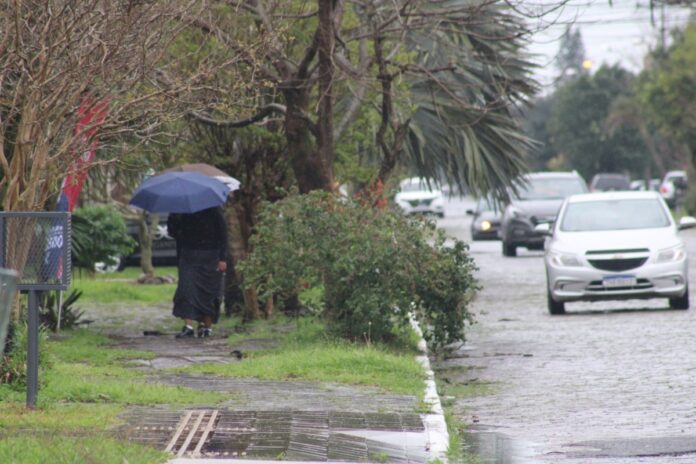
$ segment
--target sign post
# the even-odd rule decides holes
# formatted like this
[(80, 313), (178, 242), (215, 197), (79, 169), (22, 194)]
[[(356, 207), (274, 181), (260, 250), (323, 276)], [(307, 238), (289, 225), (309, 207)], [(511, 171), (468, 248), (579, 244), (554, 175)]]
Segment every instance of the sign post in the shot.
[(63, 291), (69, 287), (71, 274), (70, 214), (66, 212), (0, 212), (0, 267), (12, 269), (17, 273), (17, 289), (28, 294), (28, 318), (27, 375), (27, 408), (35, 408), (37, 400), (39, 381), (39, 292), (55, 290)]

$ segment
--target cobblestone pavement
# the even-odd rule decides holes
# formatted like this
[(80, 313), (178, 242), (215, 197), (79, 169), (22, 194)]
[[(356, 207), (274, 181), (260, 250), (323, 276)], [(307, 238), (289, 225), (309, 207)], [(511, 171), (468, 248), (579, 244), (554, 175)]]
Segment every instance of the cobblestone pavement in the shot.
[[(513, 463), (614, 464), (645, 463), (656, 464), (696, 462), (696, 308), (689, 311), (669, 311), (666, 300), (567, 304), (568, 315), (551, 317), (547, 312), (545, 297), (545, 276), (541, 253), (518, 250), (518, 258), (502, 258), (500, 242), (473, 242), (471, 251), (480, 269), (477, 275), (484, 287), (473, 307), (478, 323), (470, 330), (467, 343), (450, 357), (433, 365), (440, 378), (449, 376), (460, 382), (488, 383), (493, 394), (472, 398), (454, 400), (454, 412), (472, 426), (472, 442), (481, 448), (483, 463)], [(451, 235), (468, 240), (469, 218), (458, 212), (439, 222)], [(689, 252), (692, 281), (696, 276), (696, 231), (684, 231), (683, 235)], [(696, 306), (696, 285), (692, 285), (692, 305)]]

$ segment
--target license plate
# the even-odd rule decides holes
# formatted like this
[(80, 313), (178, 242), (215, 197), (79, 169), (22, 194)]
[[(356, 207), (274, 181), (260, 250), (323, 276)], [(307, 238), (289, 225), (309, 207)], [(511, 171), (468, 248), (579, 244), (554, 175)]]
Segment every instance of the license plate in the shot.
[(636, 285), (637, 281), (636, 277), (632, 276), (610, 276), (603, 279), (602, 283), (604, 287), (612, 288), (621, 287), (630, 287)]

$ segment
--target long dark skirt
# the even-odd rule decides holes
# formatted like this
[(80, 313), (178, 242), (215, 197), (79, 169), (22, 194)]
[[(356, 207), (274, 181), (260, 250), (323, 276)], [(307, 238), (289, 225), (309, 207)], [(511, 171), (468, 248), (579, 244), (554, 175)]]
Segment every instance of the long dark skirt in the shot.
[(219, 259), (219, 254), (217, 250), (200, 250), (181, 248), (179, 252), (179, 262), (178, 266), (179, 276), (178, 285), (174, 297), (173, 315), (179, 318), (201, 321), (205, 315), (212, 317), (214, 323), (217, 323), (220, 312), (220, 298), (222, 286), (222, 274), (216, 270)]

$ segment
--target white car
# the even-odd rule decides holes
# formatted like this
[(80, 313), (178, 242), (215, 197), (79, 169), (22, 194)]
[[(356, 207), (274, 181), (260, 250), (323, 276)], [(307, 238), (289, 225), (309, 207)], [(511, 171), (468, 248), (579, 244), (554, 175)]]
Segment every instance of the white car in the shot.
[(403, 180), (400, 184), (400, 190), (395, 197), (395, 201), (405, 214), (432, 214), (440, 217), (444, 217), (444, 200), (442, 192), (431, 183), (429, 188), (428, 183), (425, 179), (415, 177)]
[(678, 199), (679, 194), (685, 191), (688, 180), (686, 171), (676, 170), (678, 171), (670, 171), (666, 173), (660, 185), (659, 190), (662, 197), (670, 207), (675, 207)]
[(548, 311), (552, 314), (565, 313), (565, 302), (652, 298), (661, 297), (668, 298), (672, 309), (689, 309), (689, 304), (687, 255), (682, 241), (677, 234), (678, 230), (696, 226), (696, 218), (685, 217), (676, 225), (665, 203), (657, 192), (645, 191), (641, 192), (617, 192), (574, 195), (564, 201), (554, 225), (541, 224), (536, 227), (538, 231), (549, 235), (545, 248), (545, 264), (547, 276)]

